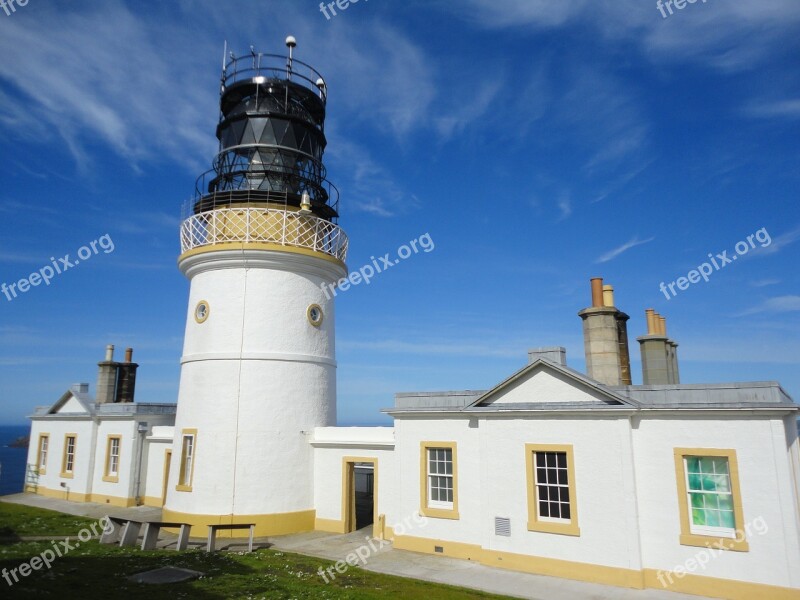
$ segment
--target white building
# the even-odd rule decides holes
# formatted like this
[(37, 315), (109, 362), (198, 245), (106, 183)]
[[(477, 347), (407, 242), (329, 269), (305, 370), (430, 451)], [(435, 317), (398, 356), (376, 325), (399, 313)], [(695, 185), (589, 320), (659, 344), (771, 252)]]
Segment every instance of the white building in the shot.
[(195, 535), (204, 536), (206, 524), (254, 523), (259, 536), (315, 530), (343, 533), (372, 524), (373, 535), (393, 540), (397, 548), (474, 560), (492, 566), (635, 588), (661, 588), (727, 598), (800, 598), (800, 454), (796, 423), (798, 408), (777, 383), (680, 385), (676, 343), (667, 337), (665, 320), (648, 310), (648, 333), (640, 338), (644, 385), (631, 385), (626, 315), (616, 308), (612, 288), (592, 281), (592, 306), (582, 311), (588, 376), (568, 368), (562, 347), (531, 350), (527, 365), (488, 391), (397, 394), (393, 428), (339, 428), (335, 426), (335, 305), (325, 286), (345, 283), (347, 238), (336, 223), (336, 197), (323, 178), (325, 81), (314, 70), (290, 57), (295, 40), (288, 38), (289, 63), (273, 66), (268, 55), (231, 60), (223, 74), (219, 154), (209, 181), (204, 181), (181, 229), (182, 251), (178, 264), (191, 283), (177, 413), (173, 406), (133, 403), (134, 364), (114, 362), (111, 351), (100, 365), (97, 400), (83, 383), (32, 416), (28, 490), (78, 501), (162, 505), (165, 519), (193, 524)]

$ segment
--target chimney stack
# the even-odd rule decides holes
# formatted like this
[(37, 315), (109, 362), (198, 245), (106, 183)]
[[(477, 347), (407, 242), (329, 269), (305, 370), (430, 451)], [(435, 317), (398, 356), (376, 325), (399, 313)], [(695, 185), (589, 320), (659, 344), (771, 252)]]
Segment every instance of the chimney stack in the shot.
[(631, 380), (627, 327), (628, 315), (614, 307), (614, 286), (603, 285), (603, 278), (591, 278), (592, 306), (583, 310), (578, 313), (583, 321), (587, 373), (592, 378), (607, 385), (631, 385)]
[(642, 361), (643, 385), (663, 385), (676, 384), (680, 382), (678, 369), (677, 348), (678, 344), (667, 337), (666, 318), (660, 315), (653, 309), (646, 309), (647, 334), (639, 338)]
[(114, 361), (114, 345), (107, 345), (105, 359), (98, 364), (98, 374), (96, 398), (97, 404), (134, 402), (135, 381), (138, 364), (132, 362), (132, 348), (126, 348), (124, 363)]

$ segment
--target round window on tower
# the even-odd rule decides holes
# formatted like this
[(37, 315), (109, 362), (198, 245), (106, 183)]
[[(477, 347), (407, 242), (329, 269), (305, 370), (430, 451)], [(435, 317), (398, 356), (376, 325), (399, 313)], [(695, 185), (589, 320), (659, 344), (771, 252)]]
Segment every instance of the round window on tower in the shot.
[(307, 312), (307, 317), (312, 326), (318, 327), (322, 324), (324, 315), (322, 310), (320, 306), (316, 304), (313, 304), (308, 307)]
[(210, 309), (207, 301), (201, 300), (196, 306), (194, 315), (195, 319), (198, 323), (204, 323), (208, 318), (210, 313)]

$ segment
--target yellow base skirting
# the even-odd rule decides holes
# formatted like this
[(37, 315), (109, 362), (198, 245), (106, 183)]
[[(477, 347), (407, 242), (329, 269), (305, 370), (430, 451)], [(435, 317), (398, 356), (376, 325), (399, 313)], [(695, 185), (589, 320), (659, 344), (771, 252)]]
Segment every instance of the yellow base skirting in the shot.
[(340, 520), (316, 518), (314, 529), (318, 531), (333, 533), (346, 533), (344, 521)]
[[(283, 535), (311, 531), (315, 530), (315, 510), (311, 510), (288, 513), (249, 515), (206, 515), (186, 513), (170, 510), (165, 507), (162, 511), (162, 521), (187, 523), (192, 526), (190, 535), (194, 537), (208, 537), (208, 525), (221, 524), (240, 524), (255, 523), (255, 536), (260, 537), (276, 535)], [(217, 537), (224, 537), (241, 538), (249, 536), (249, 532), (245, 530), (234, 530), (230, 531), (220, 531)]]
[(136, 505), (135, 498), (128, 498), (112, 496), (101, 494), (86, 494), (59, 489), (52, 489), (41, 486), (36, 486), (26, 485), (24, 491), (47, 497), (75, 502), (90, 502), (102, 504), (106, 504), (117, 507), (131, 507)]
[(658, 577), (659, 571), (652, 569), (635, 570), (490, 550), (479, 545), (409, 536), (395, 536), (392, 529), (386, 526), (387, 538), (393, 538), (394, 548), (399, 549), (475, 561), (487, 566), (587, 582), (637, 589), (651, 588), (730, 600), (749, 600), (753, 598), (769, 598), (773, 600), (800, 600), (800, 589), (796, 589), (741, 581), (686, 574), (681, 579), (674, 573), (662, 572), (661, 578), (667, 585), (662, 584)]

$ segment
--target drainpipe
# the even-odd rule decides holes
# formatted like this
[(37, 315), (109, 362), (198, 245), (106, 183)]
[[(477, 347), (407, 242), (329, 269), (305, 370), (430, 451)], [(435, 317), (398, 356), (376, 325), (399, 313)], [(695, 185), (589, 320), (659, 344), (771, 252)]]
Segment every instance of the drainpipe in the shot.
[(135, 501), (136, 506), (139, 506), (143, 504), (140, 494), (141, 474), (142, 469), (143, 449), (146, 435), (148, 431), (148, 422), (139, 422), (137, 425), (137, 440), (136, 465), (134, 491)]

